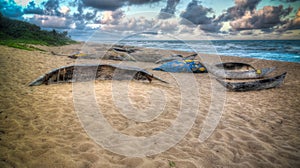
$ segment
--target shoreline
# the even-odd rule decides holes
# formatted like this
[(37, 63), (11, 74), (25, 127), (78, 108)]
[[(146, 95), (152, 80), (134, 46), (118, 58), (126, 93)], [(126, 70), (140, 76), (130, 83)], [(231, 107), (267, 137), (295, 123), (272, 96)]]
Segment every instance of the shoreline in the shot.
[[(129, 62), (123, 61), (101, 60), (106, 63), (113, 64), (121, 63), (144, 68), (157, 76), (169, 81), (169, 85), (163, 85), (156, 83), (151, 84), (139, 82), (116, 81), (113, 86), (113, 81), (98, 81), (94, 83), (96, 99), (101, 111), (112, 127), (126, 135), (145, 137), (156, 134), (170, 127), (177, 117), (181, 102), (181, 90), (173, 75), (178, 75), (184, 78), (191, 75), (195, 77), (197, 88), (192, 88), (193, 93), (198, 91), (199, 99), (189, 96), (194, 101), (200, 103), (197, 109), (197, 117), (191, 129), (179, 143), (167, 150), (159, 154), (140, 158), (123, 156), (109, 151), (97, 144), (87, 135), (78, 118), (74, 106), (73, 97), (73, 84), (59, 84), (30, 87), (26, 85), (37, 77), (54, 68), (74, 64), (76, 60), (63, 56), (52, 55), (50, 51), (69, 54), (80, 49), (77, 44), (65, 46), (55, 47), (44, 47), (49, 52), (33, 51), (27, 51), (1, 46), (0, 61), (1, 66), (0, 73), (0, 120), (0, 151), (0, 167), (125, 167), (170, 167), (170, 161), (175, 163), (176, 167), (259, 167), (299, 167), (300, 136), (299, 132), (300, 120), (299, 110), (300, 98), (300, 63), (294, 63), (245, 58), (221, 56), (222, 61), (236, 61), (250, 63), (257, 68), (277, 66), (276, 74), (286, 70), (289, 74), (281, 87), (267, 90), (246, 92), (227, 92), (221, 120), (212, 135), (203, 143), (199, 142), (198, 137), (210, 107), (211, 101), (211, 80), (209, 74), (171, 74), (150, 69), (159, 65), (149, 62)], [(122, 86), (123, 84), (128, 86), (128, 96), (137, 113), (151, 106), (152, 100), (150, 94), (153, 90), (161, 90), (158, 95), (164, 96), (166, 104), (164, 109), (160, 115), (152, 121), (146, 123), (129, 120), (120, 113), (120, 108), (128, 108), (124, 105), (116, 106), (113, 98), (112, 87)], [(155, 53), (167, 56), (175, 51), (163, 51), (154, 49), (151, 53)], [(188, 84), (183, 85), (189, 89)], [(96, 51), (97, 47), (91, 46)], [(86, 92), (86, 97), (90, 94)]]
[[(233, 54), (231, 55), (228, 54), (228, 55), (221, 52), (220, 51), (220, 55), (217, 51), (217, 49), (213, 49), (216, 51), (215, 53), (198, 52), (198, 51), (191, 48), (193, 50), (189, 51), (181, 49), (174, 49), (162, 47), (158, 47), (152, 46), (154, 47), (134, 45), (129, 44), (128, 46), (126, 43), (125, 46), (139, 48), (147, 48), (155, 50), (155, 49), (172, 51), (179, 52), (184, 52), (188, 53), (197, 52), (201, 54), (208, 54), (229, 57), (249, 58), (264, 60), (278, 61), (283, 62), (300, 63), (300, 59), (299, 61), (295, 60), (285, 60), (270, 58), (260, 58), (256, 56), (238, 56)], [(86, 44), (103, 45), (109, 46), (118, 45), (124, 45), (124, 44), (117, 43), (120, 41), (116, 41), (114, 44), (113, 41), (110, 43), (105, 41), (103, 42), (89, 42), (79, 41), (80, 43), (84, 45)], [(177, 40), (140, 40), (141, 41), (179, 41)], [(240, 40), (214, 40), (217, 41), (242, 41)], [(247, 41), (271, 41), (269, 40), (244, 40)], [(138, 40), (128, 40), (128, 42), (131, 42), (140, 41)], [(212, 44), (213, 45), (208, 48), (214, 47), (212, 48), (219, 47)], [(202, 40), (190, 40), (191, 41), (204, 41)], [(287, 40), (290, 41), (299, 41), (300, 43), (300, 40)], [(274, 41), (283, 41), (281, 40), (271, 40)], [(208, 42), (211, 41), (215, 41), (213, 40), (208, 40)], [(251, 53), (248, 53), (248, 55), (251, 55)], [(186, 40), (186, 41), (190, 41), (188, 40)]]

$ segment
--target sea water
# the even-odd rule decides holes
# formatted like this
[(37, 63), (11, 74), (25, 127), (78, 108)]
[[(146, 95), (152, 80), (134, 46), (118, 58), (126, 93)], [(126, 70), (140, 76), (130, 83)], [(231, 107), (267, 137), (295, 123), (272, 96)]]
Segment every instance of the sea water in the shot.
[(295, 62), (300, 63), (300, 40), (223, 40), (201, 41), (190, 41), (168, 40), (124, 40), (117, 43), (135, 46), (173, 50), (188, 51), (196, 51), (200, 53), (215, 54), (227, 56), (234, 56), (252, 58), (271, 60), (283, 61), (290, 62)]

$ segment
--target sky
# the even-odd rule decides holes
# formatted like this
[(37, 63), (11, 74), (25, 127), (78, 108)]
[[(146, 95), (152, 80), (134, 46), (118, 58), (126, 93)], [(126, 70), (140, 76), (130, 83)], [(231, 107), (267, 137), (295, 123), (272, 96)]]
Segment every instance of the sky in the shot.
[(73, 39), (78, 40), (86, 41), (93, 38), (102, 39), (134, 37), (140, 39), (150, 39), (160, 40), (170, 39), (201, 40), (205, 39), (214, 40), (241, 40), (286, 39), (300, 39), (300, 0), (204, 0), (200, 1), (194, 0), (0, 0), (0, 11), (3, 15), (14, 19), (23, 20), (37, 25), (45, 29), (55, 29), (61, 31), (68, 31)]

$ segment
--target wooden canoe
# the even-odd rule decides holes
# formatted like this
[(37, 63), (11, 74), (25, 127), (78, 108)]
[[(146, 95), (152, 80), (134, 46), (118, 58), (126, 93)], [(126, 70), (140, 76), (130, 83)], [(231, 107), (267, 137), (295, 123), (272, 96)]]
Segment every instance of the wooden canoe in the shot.
[(98, 64), (97, 65), (91, 64), (82, 64), (80, 65), (74, 65), (61, 67), (53, 70), (41, 76), (29, 84), (29, 86), (36, 86), (44, 84), (67, 83), (76, 82), (80, 82), (94, 80), (133, 80), (131, 79), (137, 80), (141, 80), (143, 81), (148, 80), (150, 83), (153, 79), (164, 83), (168, 83), (167, 82), (140, 68), (120, 65)]
[(255, 70), (255, 68), (251, 65), (246, 63), (234, 62), (223, 62), (225, 63), (221, 63), (214, 65), (218, 68), (220, 68), (226, 70)]
[(216, 80), (229, 90), (234, 91), (248, 91), (257, 90), (268, 89), (280, 86), (282, 84), (287, 73), (287, 72), (275, 77), (264, 79), (248, 82), (226, 82), (222, 80), (218, 79)]
[(269, 74), (275, 70), (276, 68), (277, 67), (265, 68), (264, 68), (260, 70), (256, 70), (240, 71), (233, 71), (221, 69), (210, 66), (206, 68), (208, 68), (208, 72), (212, 73), (214, 75), (219, 78), (234, 79), (254, 79), (261, 78)]

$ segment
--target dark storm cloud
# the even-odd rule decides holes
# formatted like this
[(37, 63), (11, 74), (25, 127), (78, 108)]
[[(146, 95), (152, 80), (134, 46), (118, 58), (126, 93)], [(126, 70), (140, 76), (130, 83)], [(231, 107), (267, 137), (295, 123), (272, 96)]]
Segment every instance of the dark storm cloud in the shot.
[[(112, 16), (113, 20), (110, 20), (110, 24), (116, 24), (121, 17), (123, 17), (124, 13), (123, 11), (117, 9), (123, 6), (128, 5), (138, 5), (158, 2), (161, 0), (75, 0), (71, 2), (68, 2), (69, 6), (75, 7), (76, 11), (72, 14), (68, 13), (62, 11), (61, 5), (62, 1), (56, 0), (48, 0), (40, 4), (42, 8), (38, 8), (33, 2), (28, 5), (25, 9), (26, 13), (45, 15), (45, 17), (39, 16), (34, 17), (30, 21), (44, 27), (46, 26), (49, 27), (52, 25), (57, 28), (62, 27), (60, 28), (73, 27), (75, 24), (76, 29), (85, 29), (87, 24), (94, 23), (98, 24), (102, 22), (98, 14), (98, 10), (109, 10), (113, 11)], [(57, 20), (57, 24), (55, 24), (55, 20)], [(47, 18), (53, 18), (51, 20)]]
[(181, 17), (197, 25), (202, 24), (209, 24), (213, 18), (207, 16), (208, 13), (213, 13), (213, 12), (212, 8), (208, 8), (204, 7), (200, 4), (197, 4), (200, 2), (196, 0), (193, 0), (193, 1), (189, 3), (185, 11), (180, 14)]
[[(266, 33), (270, 33), (281, 30), (281, 31), (289, 29), (289, 27), (293, 27), (290, 25), (298, 25), (296, 24), (292, 24), (292, 22), (285, 18), (291, 13), (293, 8), (289, 7), (284, 9), (282, 5), (278, 6), (264, 6), (263, 9), (257, 10), (257, 6), (262, 0), (235, 0), (235, 6), (228, 8), (224, 13), (217, 17), (214, 21), (217, 22), (223, 22), (230, 21), (229, 23), (231, 27), (230, 31), (235, 32), (244, 31), (241, 35), (247, 35), (246, 30), (260, 30)], [(285, 0), (285, 2), (295, 2), (295, 0)]]
[(119, 0), (99, 0), (101, 1), (97, 0), (82, 0), (83, 4), (88, 7), (91, 7), (103, 10), (115, 10), (121, 7), (125, 4), (125, 1)]
[(92, 11), (94, 12), (89, 12), (83, 13), (85, 12), (79, 13), (74, 13), (73, 16), (69, 16), (69, 18), (73, 18), (71, 19), (73, 20), (75, 24), (77, 29), (84, 29), (86, 25), (86, 24), (90, 23), (94, 23), (98, 20), (97, 15), (98, 11), (96, 10)]
[(292, 11), (291, 7), (284, 9), (282, 5), (277, 7), (275, 6), (266, 6), (262, 9), (254, 12), (255, 13), (247, 13), (242, 17), (239, 19), (230, 22), (230, 24), (233, 30), (245, 30), (256, 29), (260, 29), (267, 32), (275, 26), (284, 24), (288, 21), (283, 19), (286, 16)]
[(207, 8), (201, 5), (199, 1), (195, 0), (193, 0), (193, 1), (189, 3), (185, 11), (184, 11), (179, 15), (183, 18), (180, 22), (181, 24), (188, 25), (192, 26), (192, 24), (196, 25), (200, 25), (200, 29), (207, 32), (219, 32), (222, 26), (222, 24), (218, 22), (215, 21), (215, 16), (212, 17), (206, 16), (211, 13), (212, 14), (214, 13), (212, 8)]
[(295, 17), (287, 22), (287, 23), (280, 27), (277, 31), (280, 32), (284, 32), (288, 30), (291, 30), (300, 29), (300, 7), (296, 13)]
[(213, 23), (205, 24), (200, 25), (200, 29), (206, 32), (212, 32), (210, 33), (219, 32), (222, 27), (222, 24), (221, 24), (215, 22), (211, 22)]
[[(146, 4), (155, 3), (160, 1), (162, 0), (127, 0), (128, 2), (130, 4), (137, 4), (135, 5)], [(127, 1), (125, 0), (123, 0), (125, 1)]]
[(46, 2), (42, 3), (42, 5), (43, 5), (45, 9), (44, 13), (48, 15), (61, 16), (62, 14), (59, 10), (60, 4), (59, 0), (49, 0)]
[(36, 6), (35, 2), (33, 1), (32, 1), (26, 6), (28, 7), (25, 7), (23, 11), (24, 11), (24, 14), (43, 14), (44, 12), (45, 11), (41, 8)]
[(9, 0), (8, 2), (3, 0), (0, 0), (0, 11), (4, 16), (16, 18), (21, 17), (23, 15), (22, 8), (16, 4), (13, 0)]
[(224, 21), (233, 20), (242, 17), (245, 13), (247, 11), (253, 12), (254, 10), (261, 0), (235, 0), (235, 6), (228, 8), (225, 13), (219, 16), (216, 20), (219, 21)]
[(94, 12), (88, 12), (84, 15), (84, 19), (89, 21), (94, 19), (97, 15), (97, 10), (92, 11)]
[(176, 7), (178, 4), (180, 0), (168, 0), (167, 3), (166, 7), (161, 9), (161, 10), (158, 17), (160, 19), (167, 19), (172, 17), (172, 14), (173, 16), (176, 10)]
[(280, 0), (281, 2), (285, 2), (290, 3), (300, 1), (300, 0)]
[(76, 1), (78, 2), (73, 2), (75, 3), (71, 5), (76, 6), (77, 6), (77, 12), (76, 12), (73, 14), (73, 18), (78, 21), (82, 21), (83, 22), (85, 20), (90, 21), (96, 18), (98, 12), (95, 8), (95, 10), (92, 11), (94, 12), (86, 12), (85, 14), (84, 10), (84, 6), (82, 2), (80, 1)]
[(113, 11), (126, 5), (137, 5), (153, 3), (161, 1), (162, 0), (82, 0), (83, 4), (87, 7), (92, 7), (101, 10), (109, 10)]

